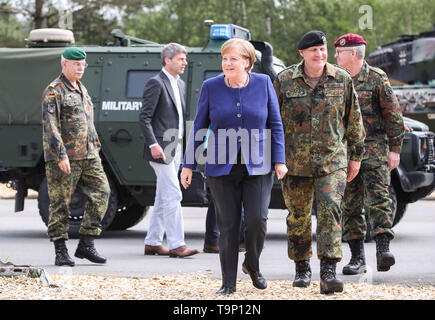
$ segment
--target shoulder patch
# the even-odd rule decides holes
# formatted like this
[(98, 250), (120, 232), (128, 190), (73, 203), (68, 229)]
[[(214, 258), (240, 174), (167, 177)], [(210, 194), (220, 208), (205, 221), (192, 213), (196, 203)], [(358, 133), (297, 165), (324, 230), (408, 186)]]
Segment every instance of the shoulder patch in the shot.
[(54, 114), (56, 109), (56, 105), (53, 103), (49, 103), (47, 106), (47, 111), (50, 113)]

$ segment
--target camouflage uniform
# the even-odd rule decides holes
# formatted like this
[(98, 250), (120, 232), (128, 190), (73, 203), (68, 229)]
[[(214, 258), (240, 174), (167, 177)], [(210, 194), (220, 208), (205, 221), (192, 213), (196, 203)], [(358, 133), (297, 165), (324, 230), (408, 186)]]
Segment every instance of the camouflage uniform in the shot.
[(308, 260), (311, 256), (311, 214), (314, 191), (316, 192), (317, 210), (317, 252), (319, 259), (327, 258), (340, 260), (342, 256), (341, 249), (341, 201), (345, 190), (348, 153), (351, 160), (361, 161), (364, 150), (364, 134), (362, 118), (350, 75), (344, 69), (327, 63), (324, 73), (315, 87), (308, 85), (309, 81), (303, 70), (303, 62), (292, 66), (279, 73), (274, 85), (279, 100), (286, 141), (286, 164), (289, 169), (282, 186), (283, 194), (289, 213), (287, 218), (288, 252), (290, 259), (297, 261)]
[(366, 223), (363, 208), (368, 209), (368, 216), (372, 229), (372, 237), (385, 233), (392, 239), (394, 235), (392, 228), (391, 201), (389, 197), (388, 188), (390, 184), (390, 173), (388, 165), (388, 155), (389, 151), (400, 153), (404, 132), (404, 125), (401, 111), (386, 74), (381, 69), (369, 66), (364, 60), (362, 71), (352, 79), (357, 93), (366, 133), (365, 146), (365, 152), (359, 173), (354, 180), (347, 184), (343, 204), (343, 240), (364, 239), (366, 232)]
[[(79, 232), (85, 235), (99, 235), (101, 231), (101, 221), (106, 211), (110, 194), (110, 188), (99, 157), (99, 150), (101, 146), (93, 121), (93, 105), (85, 87), (77, 80), (80, 89), (75, 89), (62, 73), (58, 78), (51, 83), (44, 91), (42, 101), (42, 118), (44, 154), (50, 204), (49, 208), (50, 214), (48, 229), (48, 235), (52, 241), (63, 239), (68, 239), (68, 229), (69, 203), (76, 186), (80, 185), (82, 192), (90, 198), (87, 203), (82, 225)], [(65, 159), (69, 159), (71, 168), (71, 174), (64, 173), (58, 166), (58, 162)]]

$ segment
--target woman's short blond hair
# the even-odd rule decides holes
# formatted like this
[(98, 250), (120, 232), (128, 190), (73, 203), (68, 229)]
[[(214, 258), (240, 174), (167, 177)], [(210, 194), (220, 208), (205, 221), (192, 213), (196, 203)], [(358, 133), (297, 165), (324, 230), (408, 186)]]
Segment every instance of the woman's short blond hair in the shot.
[(249, 72), (252, 68), (255, 61), (255, 49), (253, 45), (248, 41), (242, 39), (234, 38), (227, 41), (222, 45), (221, 50), (221, 54), (222, 56), (227, 52), (234, 49), (238, 51), (239, 54), (243, 57), (248, 59), (249, 61), (249, 66), (245, 70)]

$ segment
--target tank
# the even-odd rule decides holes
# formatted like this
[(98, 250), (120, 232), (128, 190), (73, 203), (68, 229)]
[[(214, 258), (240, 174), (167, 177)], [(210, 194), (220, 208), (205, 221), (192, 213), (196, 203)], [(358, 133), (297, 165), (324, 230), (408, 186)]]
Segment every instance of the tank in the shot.
[(397, 41), (380, 46), (374, 52), (370, 53), (367, 60), (370, 65), (378, 67), (384, 70), (387, 74), (400, 103), (404, 115), (413, 119), (419, 120), (429, 126), (430, 131), (435, 132), (435, 29), (434, 31), (424, 32), (417, 35), (401, 35)]

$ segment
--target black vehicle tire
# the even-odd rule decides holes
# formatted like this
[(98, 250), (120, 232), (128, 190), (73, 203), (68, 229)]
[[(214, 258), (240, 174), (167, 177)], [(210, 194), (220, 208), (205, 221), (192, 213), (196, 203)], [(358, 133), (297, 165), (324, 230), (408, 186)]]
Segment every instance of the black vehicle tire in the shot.
[(149, 208), (148, 206), (142, 206), (136, 203), (130, 206), (118, 209), (117, 213), (115, 217), (110, 225), (106, 230), (125, 230), (137, 224), (143, 220), (146, 215)]
[(397, 193), (392, 183), (389, 187), (389, 192), (390, 198), (392, 201), (391, 208), (393, 219), (393, 223), (392, 225), (393, 227), (399, 223), (399, 222), (403, 217), (407, 208), (407, 203), (406, 203), (400, 199), (397, 195)]
[[(69, 238), (79, 238), (79, 231), (85, 209), (85, 205), (88, 200), (87, 196), (77, 187), (71, 199), (70, 208), (70, 217), (68, 218), (69, 228), (68, 232)], [(111, 191), (106, 212), (101, 224), (103, 230), (107, 229), (115, 217), (118, 203), (118, 193), (114, 184), (111, 179), (107, 176)], [(49, 199), (48, 192), (47, 179), (45, 176), (40, 185), (38, 196), (38, 206), (40, 215), (42, 220), (47, 227), (49, 219)]]

